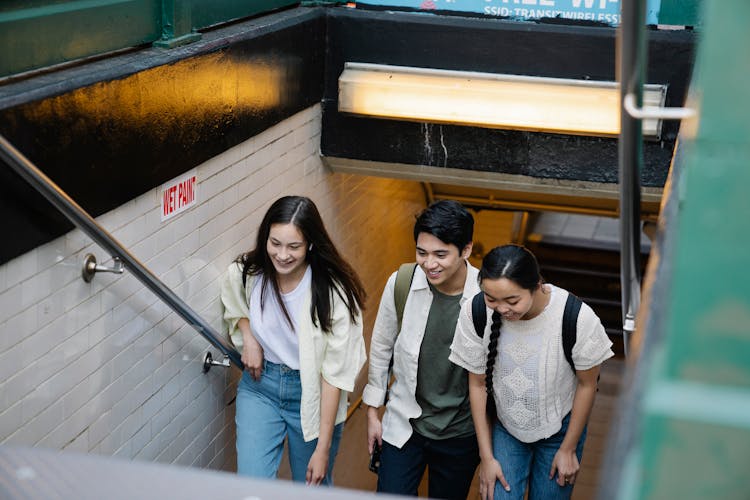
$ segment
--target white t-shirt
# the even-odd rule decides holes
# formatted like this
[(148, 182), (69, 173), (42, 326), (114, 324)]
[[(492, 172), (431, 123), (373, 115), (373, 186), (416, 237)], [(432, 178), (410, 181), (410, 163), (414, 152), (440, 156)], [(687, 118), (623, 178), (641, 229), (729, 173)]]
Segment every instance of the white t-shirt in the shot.
[[(562, 345), (562, 318), (568, 291), (546, 283), (551, 295), (549, 303), (540, 314), (529, 320), (503, 321), (498, 342), (498, 357), (493, 369), (493, 388), (498, 418), (509, 433), (521, 441), (529, 443), (550, 437), (560, 430), (563, 419), (572, 408), (577, 379), (565, 357)], [(471, 312), (471, 300), (462, 306), (449, 360), (476, 374), (484, 374), (486, 370), (492, 311), (487, 308), (487, 322), (483, 339), (475, 333)], [(599, 319), (590, 307), (583, 303), (578, 316), (576, 342), (571, 353), (577, 370), (591, 369), (615, 354), (611, 349), (612, 343), (607, 336)]]
[(296, 332), (299, 326), (298, 319), (300, 314), (309, 314), (309, 311), (301, 311), (306, 295), (311, 286), (311, 268), (308, 266), (300, 282), (294, 290), (281, 294), (282, 299), (294, 326), (292, 330), (279, 304), (271, 282), (267, 284), (263, 311), (261, 311), (261, 299), (262, 279), (256, 280), (251, 293), (249, 311), (250, 326), (253, 334), (264, 350), (264, 358), (273, 363), (283, 364), (293, 369), (298, 370), (300, 366), (299, 355), (299, 341)]
[[(296, 316), (298, 322), (297, 337), (299, 344), (299, 360), (302, 395), (300, 402), (300, 414), (304, 439), (309, 442), (319, 436), (321, 393), (321, 378), (341, 390), (335, 423), (339, 424), (347, 419), (347, 392), (353, 391), (357, 377), (366, 360), (365, 342), (362, 333), (362, 317), (357, 313), (355, 322), (351, 321), (349, 308), (342, 297), (343, 292), (331, 292), (332, 331), (324, 332), (318, 323), (314, 324), (309, 313), (312, 295), (311, 287), (299, 286), (299, 290), (305, 290), (301, 311), (303, 314)], [(243, 344), (241, 330), (237, 327), (240, 320), (248, 317), (250, 298), (253, 289), (260, 276), (248, 276), (243, 283), (241, 263), (233, 262), (228, 267), (221, 284), (221, 301), (223, 308), (223, 322), (233, 345), (241, 352)]]

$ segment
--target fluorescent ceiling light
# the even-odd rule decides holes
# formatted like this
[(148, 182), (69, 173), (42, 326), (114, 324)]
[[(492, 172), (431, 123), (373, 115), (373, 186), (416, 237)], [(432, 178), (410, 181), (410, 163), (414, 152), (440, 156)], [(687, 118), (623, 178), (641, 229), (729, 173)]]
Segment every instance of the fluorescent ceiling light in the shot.
[[(393, 119), (572, 134), (606, 136), (618, 136), (620, 127), (620, 95), (618, 82), (590, 81), (430, 69), (347, 62), (339, 80), (338, 111), (360, 115)], [(664, 107), (666, 85), (644, 85), (643, 106)], [(643, 136), (657, 138), (661, 131), (661, 119), (645, 119), (643, 123)]]

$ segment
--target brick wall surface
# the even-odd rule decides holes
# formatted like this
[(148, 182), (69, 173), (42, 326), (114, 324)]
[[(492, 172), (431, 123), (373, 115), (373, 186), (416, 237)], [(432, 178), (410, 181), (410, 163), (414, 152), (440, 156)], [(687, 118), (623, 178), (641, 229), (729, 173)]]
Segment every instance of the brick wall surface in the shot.
[[(234, 468), (234, 405), (227, 406), (235, 394), (238, 370), (215, 368), (203, 375), (202, 360), (211, 345), (126, 271), (123, 275), (99, 274), (89, 284), (80, 279), (83, 255), (94, 252), (100, 264), (111, 265), (111, 258), (78, 229), (0, 266), (0, 443), (83, 451), (143, 460), (220, 469)], [(159, 191), (153, 190), (102, 216), (97, 220), (194, 309), (220, 330), (219, 282), (222, 274), (234, 257), (254, 245), (255, 230), (270, 203), (283, 194), (301, 194), (311, 197), (317, 204), (335, 243), (361, 275), (369, 295), (365, 317), (366, 344), (385, 279), (402, 262), (415, 259), (411, 230), (415, 215), (425, 204), (421, 187), (415, 182), (330, 173), (319, 159), (320, 107), (315, 105), (197, 167), (199, 204), (165, 222), (160, 221)], [(366, 374), (363, 370), (352, 401), (359, 396)]]

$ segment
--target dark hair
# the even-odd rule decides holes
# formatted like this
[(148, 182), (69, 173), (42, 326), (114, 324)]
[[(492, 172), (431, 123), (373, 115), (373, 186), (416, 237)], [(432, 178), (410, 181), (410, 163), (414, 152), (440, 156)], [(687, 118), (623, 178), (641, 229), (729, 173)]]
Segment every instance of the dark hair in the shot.
[[(504, 245), (493, 249), (484, 257), (479, 274), (479, 282), (488, 279), (494, 280), (505, 278), (514, 282), (522, 288), (534, 292), (542, 281), (537, 261), (533, 253), (524, 247), (516, 245)], [(488, 355), (485, 376), (487, 396), (486, 410), (489, 415), (496, 419), (496, 410), (493, 391), (493, 381), (492, 377), (497, 356), (497, 345), (502, 323), (502, 317), (498, 312), (493, 312)]]
[(459, 203), (452, 200), (441, 200), (433, 203), (418, 215), (414, 228), (414, 239), (417, 240), (420, 233), (428, 233), (436, 237), (445, 243), (455, 245), (460, 252), (473, 240), (474, 217)]
[(329, 236), (316, 206), (309, 198), (300, 196), (286, 196), (276, 200), (267, 211), (258, 229), (255, 249), (239, 256), (236, 261), (242, 265), (242, 277), (244, 286), (248, 275), (262, 275), (261, 309), (263, 308), (267, 286), (269, 280), (288, 323), (294, 326), (282, 300), (276, 277), (277, 273), (267, 252), (267, 243), (272, 225), (292, 223), (298, 228), (308, 243), (306, 259), (311, 268), (312, 276), (312, 298), (310, 312), (313, 323), (320, 326), (324, 332), (330, 332), (332, 327), (331, 293), (335, 292), (344, 300), (349, 310), (351, 323), (355, 323), (357, 314), (362, 310), (366, 296), (365, 290), (355, 271), (339, 254)]
[(483, 259), (479, 275), (480, 284), (485, 278), (494, 280), (505, 278), (516, 283), (522, 288), (531, 291), (535, 290), (542, 280), (537, 261), (532, 252), (522, 246), (510, 244), (493, 248)]

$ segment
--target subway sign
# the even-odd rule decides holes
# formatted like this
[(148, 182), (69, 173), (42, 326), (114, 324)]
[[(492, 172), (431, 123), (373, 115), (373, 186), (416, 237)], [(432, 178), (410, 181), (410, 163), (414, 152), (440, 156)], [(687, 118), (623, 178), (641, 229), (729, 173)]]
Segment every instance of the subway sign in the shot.
[[(575, 21), (590, 21), (615, 26), (620, 24), (620, 10), (621, 0), (363, 0), (361, 4), (411, 8), (426, 11), (435, 10), (480, 13), (489, 16), (531, 21), (549, 18), (569, 19)], [(657, 24), (661, 0), (647, 0), (646, 24)]]

